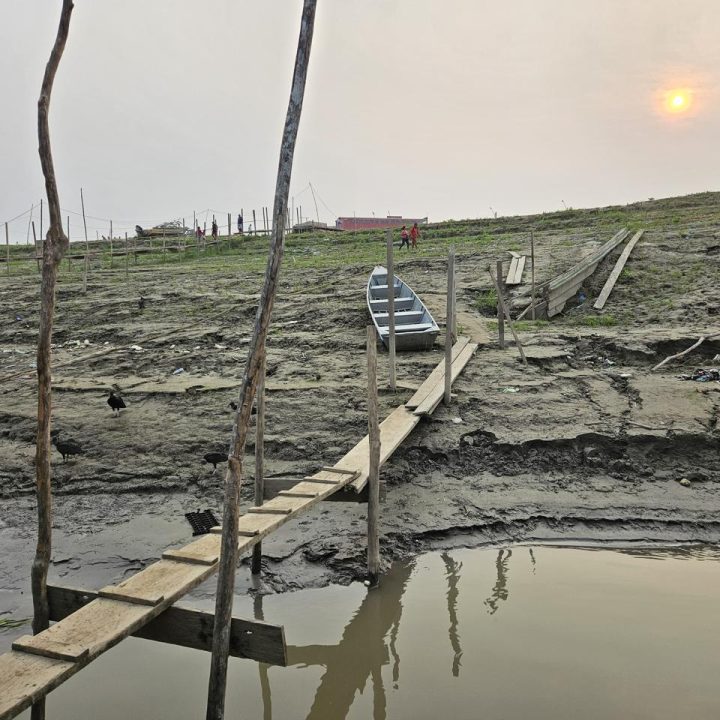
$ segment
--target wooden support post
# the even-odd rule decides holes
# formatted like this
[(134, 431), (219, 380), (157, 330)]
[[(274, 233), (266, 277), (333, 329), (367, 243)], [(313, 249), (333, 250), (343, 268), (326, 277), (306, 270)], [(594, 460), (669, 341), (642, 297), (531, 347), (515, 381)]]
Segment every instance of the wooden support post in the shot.
[(536, 319), (535, 300), (535, 258), (534, 235), (534, 230), (531, 228), (531, 317), (533, 321)]
[(454, 288), (454, 260), (455, 252), (454, 247), (451, 247), (448, 255), (446, 317), (445, 348), (445, 375), (444, 404), (449, 406), (451, 399), (452, 371), (452, 334), (454, 307), (453, 308)]
[[(35, 554), (31, 570), (31, 585), (33, 601), (33, 633), (37, 635), (49, 627), (49, 609), (47, 591), (47, 577), (52, 548), (52, 524), (51, 457), (50, 432), (52, 408), (52, 360), (51, 347), (56, 295), (57, 274), (62, 258), (68, 247), (68, 239), (63, 233), (60, 204), (50, 140), (49, 121), (49, 106), (54, 79), (66, 44), (73, 5), (72, 0), (63, 0), (57, 34), (43, 77), (38, 104), (38, 128), (39, 152), (49, 210), (49, 225), (43, 258), (41, 284), (38, 341), (36, 360), (38, 385), (37, 426), (35, 442), (35, 464), (38, 531)], [(44, 696), (32, 705), (31, 720), (45, 720), (45, 701)]]
[(113, 252), (113, 223), (110, 219), (110, 237), (109, 235), (110, 243), (110, 267), (112, 270), (114, 265)]
[(496, 279), (493, 274), (491, 266), (488, 266), (488, 272), (496, 288), (502, 311), (509, 327), (511, 331), (523, 363), (526, 367), (528, 364), (523, 348), (510, 317), (509, 312), (502, 295), (501, 288), (502, 279)]
[(37, 266), (37, 270), (39, 271), (41, 270), (40, 263), (40, 258), (41, 256), (38, 250), (38, 246), (35, 225), (34, 219), (31, 223), (33, 238), (34, 242), (35, 254)]
[(454, 267), (453, 272), (453, 286), (452, 309), (452, 331), (451, 335), (453, 344), (457, 341), (457, 311), (456, 313), (457, 305), (457, 276), (455, 263), (453, 263)]
[(242, 479), (242, 462), (253, 402), (256, 394), (262, 361), (265, 356), (265, 346), (278, 284), (284, 244), (286, 216), (294, 153), (304, 97), (315, 19), (317, 0), (304, 0), (295, 66), (280, 151), (274, 202), (272, 231), (267, 268), (257, 311), (254, 329), (250, 341), (247, 360), (240, 385), (238, 407), (225, 478), (221, 548), (219, 563), (211, 662), (206, 720), (223, 720), (225, 713), (225, 698), (235, 577), (238, 555), (239, 504)]
[(390, 388), (394, 393), (396, 390), (396, 348), (395, 317), (394, 302), (395, 298), (394, 285), (394, 259), (393, 255), (394, 249), (391, 230), (388, 230), (386, 239), (387, 249), (387, 274), (388, 296), (388, 325), (389, 373), (389, 384)]
[(166, 262), (166, 239), (167, 238), (163, 237), (162, 242), (162, 262)]
[(379, 506), (380, 502), (379, 483), (380, 449), (380, 434), (378, 416), (377, 376), (377, 341), (374, 326), (367, 326), (368, 396), (369, 471), (368, 481), (369, 487), (367, 524), (368, 544), (367, 556), (368, 570), (368, 579), (371, 586), (377, 586), (379, 577), (380, 563), (379, 532)]
[(89, 265), (89, 245), (88, 240), (86, 218), (85, 214), (83, 188), (80, 189), (81, 199), (81, 204), (83, 219), (85, 243), (84, 273), (83, 286), (83, 293), (87, 294), (87, 285)]
[(125, 275), (127, 280), (129, 273), (128, 263), (129, 265), (129, 244), (127, 232), (125, 232)]
[(5, 225), (6, 247), (6, 259), (7, 275), (10, 276), (10, 261), (9, 238), (9, 231), (8, 224), (6, 221)]
[(231, 221), (232, 223), (231, 213), (227, 213), (228, 225), (228, 250), (230, 246), (230, 239), (232, 234), (232, 230)]
[(39, 229), (39, 234), (41, 242), (43, 242), (44, 238), (43, 231), (43, 200), (41, 197), (40, 204)]
[(253, 223), (252, 228), (253, 226), (253, 235), (257, 234), (256, 213), (255, 209), (252, 210)]
[[(255, 460), (254, 505), (259, 507), (264, 501), (264, 439), (265, 417), (265, 388), (266, 354), (262, 360), (256, 394), (256, 427)], [(260, 541), (253, 548), (251, 567), (252, 574), (256, 575), (261, 572), (262, 549)]]
[(496, 269), (498, 280), (495, 284), (497, 297), (497, 319), (498, 327), (499, 345), (500, 349), (505, 349), (504, 313), (502, 309), (503, 299), (502, 295), (503, 289), (503, 283), (502, 276), (503, 272), (502, 267), (502, 261), (498, 260), (496, 263)]
[[(66, 234), (68, 238), (68, 245), (70, 242), (70, 218), (69, 214), (66, 218), (67, 228)], [(70, 272), (72, 265), (72, 260), (70, 256), (70, 254), (68, 254), (68, 269)]]

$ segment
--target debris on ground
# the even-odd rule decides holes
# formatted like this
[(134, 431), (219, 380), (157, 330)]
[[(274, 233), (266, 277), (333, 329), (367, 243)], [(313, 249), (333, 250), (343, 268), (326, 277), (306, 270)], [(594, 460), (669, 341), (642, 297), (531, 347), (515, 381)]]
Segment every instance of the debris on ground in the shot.
[(692, 374), (684, 374), (677, 377), (682, 380), (700, 382), (720, 382), (720, 369), (716, 368), (704, 369), (703, 367), (695, 370)]

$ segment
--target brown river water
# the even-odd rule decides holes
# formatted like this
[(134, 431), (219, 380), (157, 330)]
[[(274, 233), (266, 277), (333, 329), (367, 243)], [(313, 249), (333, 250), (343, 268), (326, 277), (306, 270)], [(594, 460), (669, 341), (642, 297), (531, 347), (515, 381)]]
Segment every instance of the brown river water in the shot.
[[(707, 720), (720, 718), (720, 550), (696, 548), (618, 550), (515, 546), (502, 549), (453, 549), (394, 564), (378, 589), (368, 590), (363, 584), (307, 590), (258, 598), (237, 598), (235, 614), (285, 625), (290, 667), (269, 667), (245, 660), (231, 659), (226, 710), (226, 719), (402, 720), (449, 717), (458, 720), (664, 719)], [(195, 720), (204, 717), (209, 656), (202, 652), (131, 638), (107, 653), (52, 694), (48, 701), (48, 720), (120, 719)]]

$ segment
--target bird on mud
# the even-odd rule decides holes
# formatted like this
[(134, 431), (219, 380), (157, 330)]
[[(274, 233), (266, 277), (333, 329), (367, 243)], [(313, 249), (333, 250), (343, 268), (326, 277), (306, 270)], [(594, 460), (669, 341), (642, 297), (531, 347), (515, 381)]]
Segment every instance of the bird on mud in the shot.
[(72, 439), (60, 440), (60, 430), (52, 430), (51, 435), (53, 444), (57, 450), (63, 456), (63, 463), (65, 463), (70, 456), (74, 455), (83, 454), (82, 446), (76, 441)]
[[(228, 407), (230, 407), (233, 411), (237, 412), (238, 408), (238, 404), (234, 401), (232, 400), (228, 403)], [(257, 411), (256, 405), (253, 405), (251, 409), (251, 415), (256, 415)]]
[(107, 400), (107, 404), (111, 407), (114, 415), (119, 416), (121, 409), (126, 409), (127, 405), (116, 389), (110, 391), (109, 396)]
[(139, 310), (143, 310), (146, 304), (146, 300), (141, 294), (140, 297), (138, 301), (138, 306)]
[(228, 458), (227, 453), (211, 452), (207, 453), (203, 456), (205, 462), (213, 465), (213, 475), (217, 470), (217, 465), (223, 462), (227, 462)]

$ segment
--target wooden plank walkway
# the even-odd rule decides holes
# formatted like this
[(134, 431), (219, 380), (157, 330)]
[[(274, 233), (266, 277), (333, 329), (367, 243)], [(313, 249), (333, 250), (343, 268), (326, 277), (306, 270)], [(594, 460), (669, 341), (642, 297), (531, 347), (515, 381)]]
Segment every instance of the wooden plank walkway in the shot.
[[(145, 626), (164, 612), (174, 603), (217, 571), (221, 544), (221, 528), (214, 528), (212, 532), (180, 548), (166, 550), (159, 561), (120, 583), (100, 589), (97, 598), (38, 635), (22, 637), (15, 641), (10, 652), (0, 656), (0, 720), (9, 720), (54, 689), (101, 654)], [(369, 470), (369, 441), (367, 436), (332, 467), (323, 468), (259, 507), (253, 507), (239, 519), (238, 550), (244, 554), (272, 531), (310, 509), (326, 497), (349, 485), (359, 492), (367, 482)], [(444, 360), (431, 374), (414, 395), (409, 408), (404, 405), (397, 408), (381, 423), (381, 465), (387, 460), (418, 423), (424, 414), (430, 414), (441, 400), (444, 392)], [(461, 337), (453, 348), (452, 379), (456, 379), (478, 346)]]

